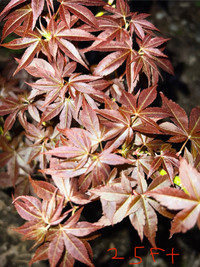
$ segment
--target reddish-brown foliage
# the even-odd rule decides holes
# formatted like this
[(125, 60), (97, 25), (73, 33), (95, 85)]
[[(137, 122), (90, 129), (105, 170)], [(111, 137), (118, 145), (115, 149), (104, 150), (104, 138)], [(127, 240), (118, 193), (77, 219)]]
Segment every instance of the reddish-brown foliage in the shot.
[[(16, 229), (27, 239), (34, 240), (37, 249), (31, 263), (40, 260), (48, 259), (51, 267), (74, 266), (75, 259), (89, 266), (94, 266), (92, 262), (92, 249), (88, 242), (101, 228), (121, 222), (127, 215), (142, 240), (145, 235), (154, 247), (158, 221), (156, 212), (172, 219), (171, 235), (180, 232), (185, 232), (197, 224), (200, 229), (200, 176), (199, 171), (200, 153), (200, 107), (194, 108), (191, 112), (189, 120), (183, 109), (161, 93), (162, 105), (157, 107), (154, 103), (157, 97), (157, 86), (161, 69), (173, 75), (173, 69), (170, 62), (164, 52), (163, 46), (168, 39), (157, 36), (158, 30), (155, 26), (146, 20), (147, 14), (132, 13), (126, 0), (116, 0), (116, 7), (108, 5), (106, 1), (98, 0), (58, 0), (58, 8), (55, 8), (52, 0), (11, 0), (0, 15), (5, 22), (2, 35), (2, 46), (11, 49), (26, 49), (23, 53), (21, 59), (16, 59), (18, 66), (13, 74), (25, 70), (31, 78), (23, 89), (18, 87), (14, 77), (5, 85), (0, 98), (0, 114), (4, 122), (0, 142), (1, 152), (0, 167), (2, 167), (0, 183), (1, 187), (14, 187), (14, 205), (20, 216), (28, 222)], [(90, 222), (80, 219), (84, 206), (98, 200), (102, 207), (102, 217), (97, 221)], [(95, 66), (91, 62), (90, 51), (96, 51), (97, 55)], [(105, 11), (102, 16), (96, 16), (91, 6)], [(12, 33), (18, 36), (7, 43), (3, 40)], [(178, 186), (174, 182), (175, 175), (181, 181)], [(142, 78), (142, 84), (149, 88), (137, 88)], [(34, 190), (35, 196), (29, 195)]]

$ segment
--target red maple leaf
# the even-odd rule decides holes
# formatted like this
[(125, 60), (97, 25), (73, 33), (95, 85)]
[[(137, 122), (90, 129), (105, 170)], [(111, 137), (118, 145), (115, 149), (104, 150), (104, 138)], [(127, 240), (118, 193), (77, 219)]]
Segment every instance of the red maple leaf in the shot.
[(195, 168), (188, 164), (186, 160), (182, 158), (180, 162), (179, 174), (182, 188), (184, 188), (184, 191), (179, 189), (166, 187), (161, 189), (155, 190), (154, 192), (150, 192), (149, 195), (156, 199), (163, 205), (169, 209), (178, 211), (172, 222), (170, 233), (171, 233), (171, 237), (175, 233), (188, 231), (190, 229), (197, 223), (198, 227), (200, 228), (200, 185), (200, 174)]
[(176, 103), (171, 100), (167, 99), (161, 92), (161, 96), (163, 101), (163, 109), (170, 113), (170, 120), (173, 122), (165, 122), (160, 125), (161, 129), (167, 134), (172, 135), (168, 141), (174, 143), (179, 143), (184, 142), (179, 152), (179, 155), (189, 140), (190, 140), (194, 149), (200, 152), (200, 108), (198, 107), (192, 109), (189, 120), (187, 115), (185, 111)]
[[(121, 182), (115, 181), (106, 185), (89, 190), (94, 194), (99, 196), (102, 203), (104, 214), (109, 219), (111, 224), (117, 223), (123, 220), (128, 215), (130, 220), (133, 226), (137, 231), (142, 242), (144, 234), (147, 237), (153, 246), (155, 246), (155, 237), (157, 229), (157, 216), (155, 210), (162, 214), (163, 216), (174, 217), (165, 208), (154, 201), (149, 196), (152, 191), (152, 193), (158, 188), (162, 188), (169, 184), (169, 181), (167, 181), (166, 177), (159, 177), (156, 179), (148, 186), (141, 172), (138, 180), (128, 177), (122, 173)], [(105, 222), (102, 220), (103, 224)]]
[(21, 49), (28, 47), (24, 53), (22, 57), (19, 62), (19, 64), (14, 74), (15, 74), (32, 62), (32, 61), (36, 54), (40, 52), (42, 50), (43, 53), (48, 56), (51, 57), (47, 47), (46, 42), (42, 39), (42, 35), (38, 32), (38, 30), (33, 31), (29, 29), (25, 34), (23, 29), (19, 27), (20, 28), (16, 33), (21, 36), (23, 37), (19, 38), (13, 40), (8, 43), (5, 43), (0, 46), (2, 46), (7, 48), (16, 50)]
[(177, 157), (176, 152), (171, 149), (171, 145), (169, 144), (165, 144), (161, 146), (159, 156), (158, 154), (154, 156), (154, 159), (151, 164), (148, 175), (149, 177), (157, 170), (162, 166), (162, 167), (166, 172), (173, 185), (173, 180), (175, 176), (174, 168), (175, 166), (177, 170), (179, 167), (179, 161)]
[(4, 20), (7, 20), (4, 26), (2, 34), (1, 40), (4, 40), (9, 34), (13, 32), (23, 23), (24, 27), (24, 32), (25, 34), (30, 27), (32, 23), (33, 16), (32, 11), (32, 9), (30, 5), (26, 5), (14, 11), (10, 14), (5, 17)]
[(45, 173), (58, 176), (67, 179), (77, 176), (81, 175), (78, 180), (79, 186), (82, 191), (86, 191), (91, 184), (94, 186), (101, 184), (106, 180), (109, 174), (110, 170), (110, 165), (117, 165), (122, 164), (130, 162), (119, 155), (112, 153), (112, 147), (103, 150), (99, 152), (96, 142), (92, 144), (92, 140), (94, 139), (89, 131), (83, 129), (75, 128), (70, 129), (60, 130), (63, 135), (67, 137), (68, 140), (62, 139), (63, 146), (57, 147), (45, 153), (58, 157), (50, 159), (50, 168), (43, 170)]
[(139, 46), (139, 50), (138, 52), (139, 56), (134, 63), (134, 70), (138, 73), (139, 73), (141, 69), (143, 73), (144, 72), (148, 79), (148, 85), (155, 84), (158, 82), (158, 78), (160, 74), (158, 68), (159, 67), (171, 74), (173, 74), (173, 68), (170, 62), (167, 58), (167, 57), (158, 47), (162, 45), (169, 39), (165, 39), (161, 37), (153, 37), (153, 39), (151, 35), (146, 35), (141, 41), (138, 37), (137, 42)]
[(149, 14), (142, 13), (138, 14), (138, 12), (134, 12), (131, 17), (130, 26), (132, 31), (136, 31), (135, 32), (140, 39), (144, 39), (145, 35), (145, 31), (146, 32), (149, 34), (153, 33), (150, 31), (154, 30), (159, 31), (153, 24), (145, 19), (145, 18), (149, 16)]
[(86, 0), (65, 0), (63, 1), (59, 0), (60, 4), (61, 3), (59, 7), (59, 12), (62, 19), (65, 23), (68, 28), (70, 24), (70, 13), (74, 14), (75, 15), (84, 22), (89, 25), (93, 27), (97, 27), (98, 25), (97, 21), (93, 13), (87, 8), (84, 6), (102, 6), (106, 4), (101, 0), (97, 0), (90, 2), (92, 1)]
[[(88, 243), (82, 238), (97, 230), (101, 227), (91, 223), (83, 221), (79, 222), (79, 220), (82, 210), (82, 208), (69, 217), (62, 225), (62, 222), (70, 213), (73, 209), (68, 210), (63, 213), (64, 203), (64, 197), (58, 200), (56, 189), (50, 199), (46, 201), (46, 196), (41, 203), (41, 201), (34, 197), (28, 196), (20, 196), (14, 200), (14, 205), (21, 217), (28, 221), (22, 226), (14, 230), (22, 234), (23, 234), (26, 239), (35, 240), (35, 246), (39, 244), (39, 248), (36, 250), (35, 255), (31, 261), (30, 264), (38, 260), (44, 259), (48, 256), (51, 266), (55, 267), (60, 260), (65, 262), (70, 259), (74, 262), (75, 259), (84, 263), (89, 266), (94, 266), (91, 261), (91, 249)], [(48, 241), (45, 246), (44, 240)], [(45, 189), (49, 190), (49, 186)]]
[[(68, 120), (68, 124), (70, 127), (70, 116), (75, 118), (77, 121), (77, 116), (79, 112), (83, 99), (85, 99), (94, 107), (96, 107), (95, 101), (93, 99), (103, 100), (104, 94), (101, 90), (101, 88), (95, 89), (90, 83), (100, 79), (99, 76), (86, 75), (82, 75), (79, 73), (74, 73), (77, 65), (76, 62), (71, 62), (67, 63), (67, 59), (63, 55), (59, 53), (55, 61), (51, 64), (46, 61), (42, 59), (34, 59), (31, 63), (26, 69), (30, 74), (36, 77), (42, 77), (34, 83), (28, 83), (33, 88), (32, 92), (31, 97), (36, 97), (34, 96), (45, 94), (45, 99), (42, 107), (47, 107), (42, 116), (40, 123), (44, 121), (52, 118), (60, 113), (62, 109), (66, 110), (66, 106), (70, 108), (72, 112), (67, 114), (66, 120)], [(53, 102), (51, 106), (48, 105)]]

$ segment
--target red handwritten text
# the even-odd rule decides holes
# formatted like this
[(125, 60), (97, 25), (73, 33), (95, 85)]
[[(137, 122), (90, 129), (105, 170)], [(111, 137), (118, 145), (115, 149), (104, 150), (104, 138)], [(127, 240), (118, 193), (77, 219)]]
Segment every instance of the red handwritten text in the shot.
[[(142, 263), (142, 257), (137, 255), (137, 250), (142, 249), (144, 249), (144, 246), (140, 246), (142, 247), (134, 247), (134, 258), (138, 259), (138, 262), (129, 262), (130, 265), (138, 264)], [(150, 248), (150, 255), (152, 256), (152, 260), (155, 262), (156, 261), (154, 255), (158, 255), (159, 253), (159, 251), (165, 252), (165, 250), (161, 248), (153, 247), (154, 248)], [(117, 248), (111, 248), (106, 251), (109, 251), (114, 250), (114, 252), (115, 252), (113, 257), (111, 258), (114, 260), (122, 260), (126, 258), (117, 256)], [(174, 256), (177, 256), (181, 254), (177, 253), (174, 253), (174, 248), (172, 248), (170, 253), (165, 254), (166, 256), (170, 256), (171, 258), (171, 263), (174, 264)]]

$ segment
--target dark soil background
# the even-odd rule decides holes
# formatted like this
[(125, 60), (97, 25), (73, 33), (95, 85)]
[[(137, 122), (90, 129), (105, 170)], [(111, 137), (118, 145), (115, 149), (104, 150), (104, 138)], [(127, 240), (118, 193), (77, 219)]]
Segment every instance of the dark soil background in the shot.
[[(181, 105), (186, 111), (188, 115), (193, 107), (200, 105), (200, 68), (199, 64), (200, 60), (200, 0), (183, 1), (175, 0), (139, 1), (129, 0), (132, 11), (138, 11), (152, 14), (150, 20), (160, 31), (165, 38), (171, 38), (167, 45), (166, 52), (169, 56), (174, 67), (175, 75), (173, 76), (163, 73), (163, 81), (160, 82), (159, 89), (164, 92), (167, 96)], [(151, 247), (146, 239), (141, 243), (136, 232), (132, 227), (127, 219), (115, 226), (102, 230), (102, 236), (92, 242), (92, 247), (94, 251), (94, 261), (96, 267), (108, 266), (119, 267), (131, 266), (130, 262), (135, 263), (139, 262), (139, 259), (134, 259), (134, 248), (143, 246), (144, 248), (138, 249), (137, 254), (142, 258), (142, 262), (137, 266), (142, 267), (146, 266), (151, 267), (155, 266), (160, 267), (170, 266), (181, 267), (200, 267), (200, 232), (196, 227), (184, 234), (176, 234), (169, 240), (170, 221), (160, 216), (156, 241), (157, 247), (165, 250), (164, 252), (160, 250), (153, 252), (159, 252), (159, 255), (154, 255), (155, 261), (154, 263), (150, 252)], [(20, 236), (11, 229), (23, 224), (23, 220), (18, 215), (11, 204), (12, 200), (7, 190), (0, 190), (0, 267), (26, 267), (33, 254), (29, 249), (33, 243), (21, 241)], [(0, 47), (0, 71), (10, 59), (10, 54)], [(114, 256), (114, 250), (106, 251), (110, 248), (117, 248), (118, 256), (125, 258), (116, 260), (111, 258)], [(174, 257), (174, 264), (172, 264), (171, 257), (165, 255), (172, 252), (173, 247), (175, 253), (181, 254)], [(47, 262), (39, 262), (32, 265), (34, 267), (42, 267), (49, 266)], [(6, 1), (0, 0), (0, 10)], [(77, 267), (82, 265), (76, 262)], [(87, 213), (92, 213), (89, 209)]]

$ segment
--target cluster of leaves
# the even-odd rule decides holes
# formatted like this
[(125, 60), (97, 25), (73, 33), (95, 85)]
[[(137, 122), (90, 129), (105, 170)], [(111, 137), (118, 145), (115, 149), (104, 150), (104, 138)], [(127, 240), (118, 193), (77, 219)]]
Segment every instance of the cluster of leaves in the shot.
[[(1, 155), (0, 160), (1, 174), (0, 187), (14, 187), (14, 204), (20, 216), (29, 222), (15, 230), (24, 235), (25, 239), (35, 240), (36, 252), (30, 264), (38, 260), (48, 259), (51, 267), (58, 266), (74, 266), (75, 259), (92, 267), (92, 249), (87, 241), (97, 236), (96, 231), (104, 227), (118, 223), (128, 216), (142, 241), (145, 235), (154, 247), (157, 228), (157, 213), (172, 219), (171, 236), (178, 232), (185, 232), (196, 224), (200, 227), (200, 122), (200, 107), (194, 108), (191, 112), (189, 119), (182, 108), (161, 93), (162, 106), (154, 106), (157, 95), (157, 85), (161, 69), (172, 74), (173, 70), (168, 58), (162, 51), (167, 40), (159, 36), (158, 29), (145, 19), (148, 15), (130, 11), (128, 4), (125, 0), (117, 0), (115, 6), (101, 0), (57, 0), (56, 6), (53, 0), (11, 0), (0, 15), (5, 22), (2, 34), (2, 46), (14, 50), (26, 48), (21, 58), (16, 60), (18, 64), (14, 74), (25, 71), (31, 78), (21, 88), (16, 78), (9, 80), (1, 78), (0, 112), (3, 126), (0, 139)], [(86, 204), (99, 200), (102, 207), (102, 217), (96, 222), (89, 222), (80, 216)], [(9, 43), (3, 42), (6, 37), (14, 33), (13, 38)], [(96, 62), (91, 63), (95, 50)]]

